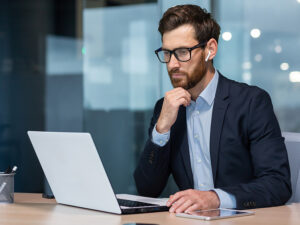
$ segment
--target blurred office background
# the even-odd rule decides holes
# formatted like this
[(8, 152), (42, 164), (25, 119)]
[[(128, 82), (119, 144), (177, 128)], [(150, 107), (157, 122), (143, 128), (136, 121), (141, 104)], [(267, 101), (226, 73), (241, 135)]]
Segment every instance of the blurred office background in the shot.
[[(298, 21), (300, 21), (300, 0), (225, 0), (84, 0), (1, 0), (0, 11), (0, 171), (5, 170), (9, 166), (17, 165), (19, 169), (15, 181), (15, 192), (44, 192), (44, 175), (26, 133), (29, 130), (91, 132), (113, 187), (117, 193), (137, 193), (132, 175), (147, 136), (148, 127), (155, 102), (172, 88), (165, 67), (158, 62), (153, 50), (161, 46), (160, 36), (157, 30), (159, 20), (165, 10), (173, 5), (190, 3), (202, 6), (212, 13), (223, 29), (219, 41), (219, 52), (215, 60), (215, 67), (227, 77), (261, 87), (270, 93), (282, 131), (300, 132), (300, 52), (300, 34)], [(178, 190), (171, 178), (163, 196)]]

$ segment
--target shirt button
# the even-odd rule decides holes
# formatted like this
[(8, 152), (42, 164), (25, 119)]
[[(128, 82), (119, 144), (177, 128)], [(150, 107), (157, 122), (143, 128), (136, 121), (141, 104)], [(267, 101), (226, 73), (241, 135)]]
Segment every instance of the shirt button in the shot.
[(198, 159), (197, 162), (200, 163), (203, 161), (200, 159)]
[(197, 140), (198, 136), (196, 133), (194, 136)]
[(202, 183), (199, 185), (202, 187), (206, 186)]
[(197, 110), (196, 113), (198, 115), (201, 113)]
[(158, 143), (163, 144), (163, 141), (162, 140)]

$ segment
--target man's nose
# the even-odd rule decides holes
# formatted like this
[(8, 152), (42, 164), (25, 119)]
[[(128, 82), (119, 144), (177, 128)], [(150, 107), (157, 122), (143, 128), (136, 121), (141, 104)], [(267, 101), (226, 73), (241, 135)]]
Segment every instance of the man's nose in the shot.
[(172, 54), (170, 60), (168, 64), (168, 67), (173, 68), (179, 67), (180, 65), (180, 64), (178, 60), (175, 56), (176, 55)]

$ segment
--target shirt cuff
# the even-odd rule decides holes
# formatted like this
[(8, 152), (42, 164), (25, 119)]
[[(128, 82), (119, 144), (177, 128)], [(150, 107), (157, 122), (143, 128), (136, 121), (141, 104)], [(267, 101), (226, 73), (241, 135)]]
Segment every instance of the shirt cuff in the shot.
[(155, 125), (152, 132), (152, 142), (157, 145), (161, 147), (162, 147), (169, 141), (170, 135), (170, 131), (167, 132), (162, 134), (157, 132), (156, 127), (156, 125)]
[(224, 191), (220, 189), (213, 189), (217, 194), (220, 200), (220, 208), (236, 208), (236, 200), (235, 196)]

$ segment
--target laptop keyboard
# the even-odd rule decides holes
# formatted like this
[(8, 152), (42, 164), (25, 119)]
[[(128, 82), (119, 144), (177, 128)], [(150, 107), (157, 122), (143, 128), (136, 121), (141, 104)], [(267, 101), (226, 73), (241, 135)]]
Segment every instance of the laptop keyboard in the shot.
[(129, 200), (121, 199), (117, 199), (120, 206), (131, 207), (135, 207), (150, 206), (158, 206), (153, 204), (142, 202)]

